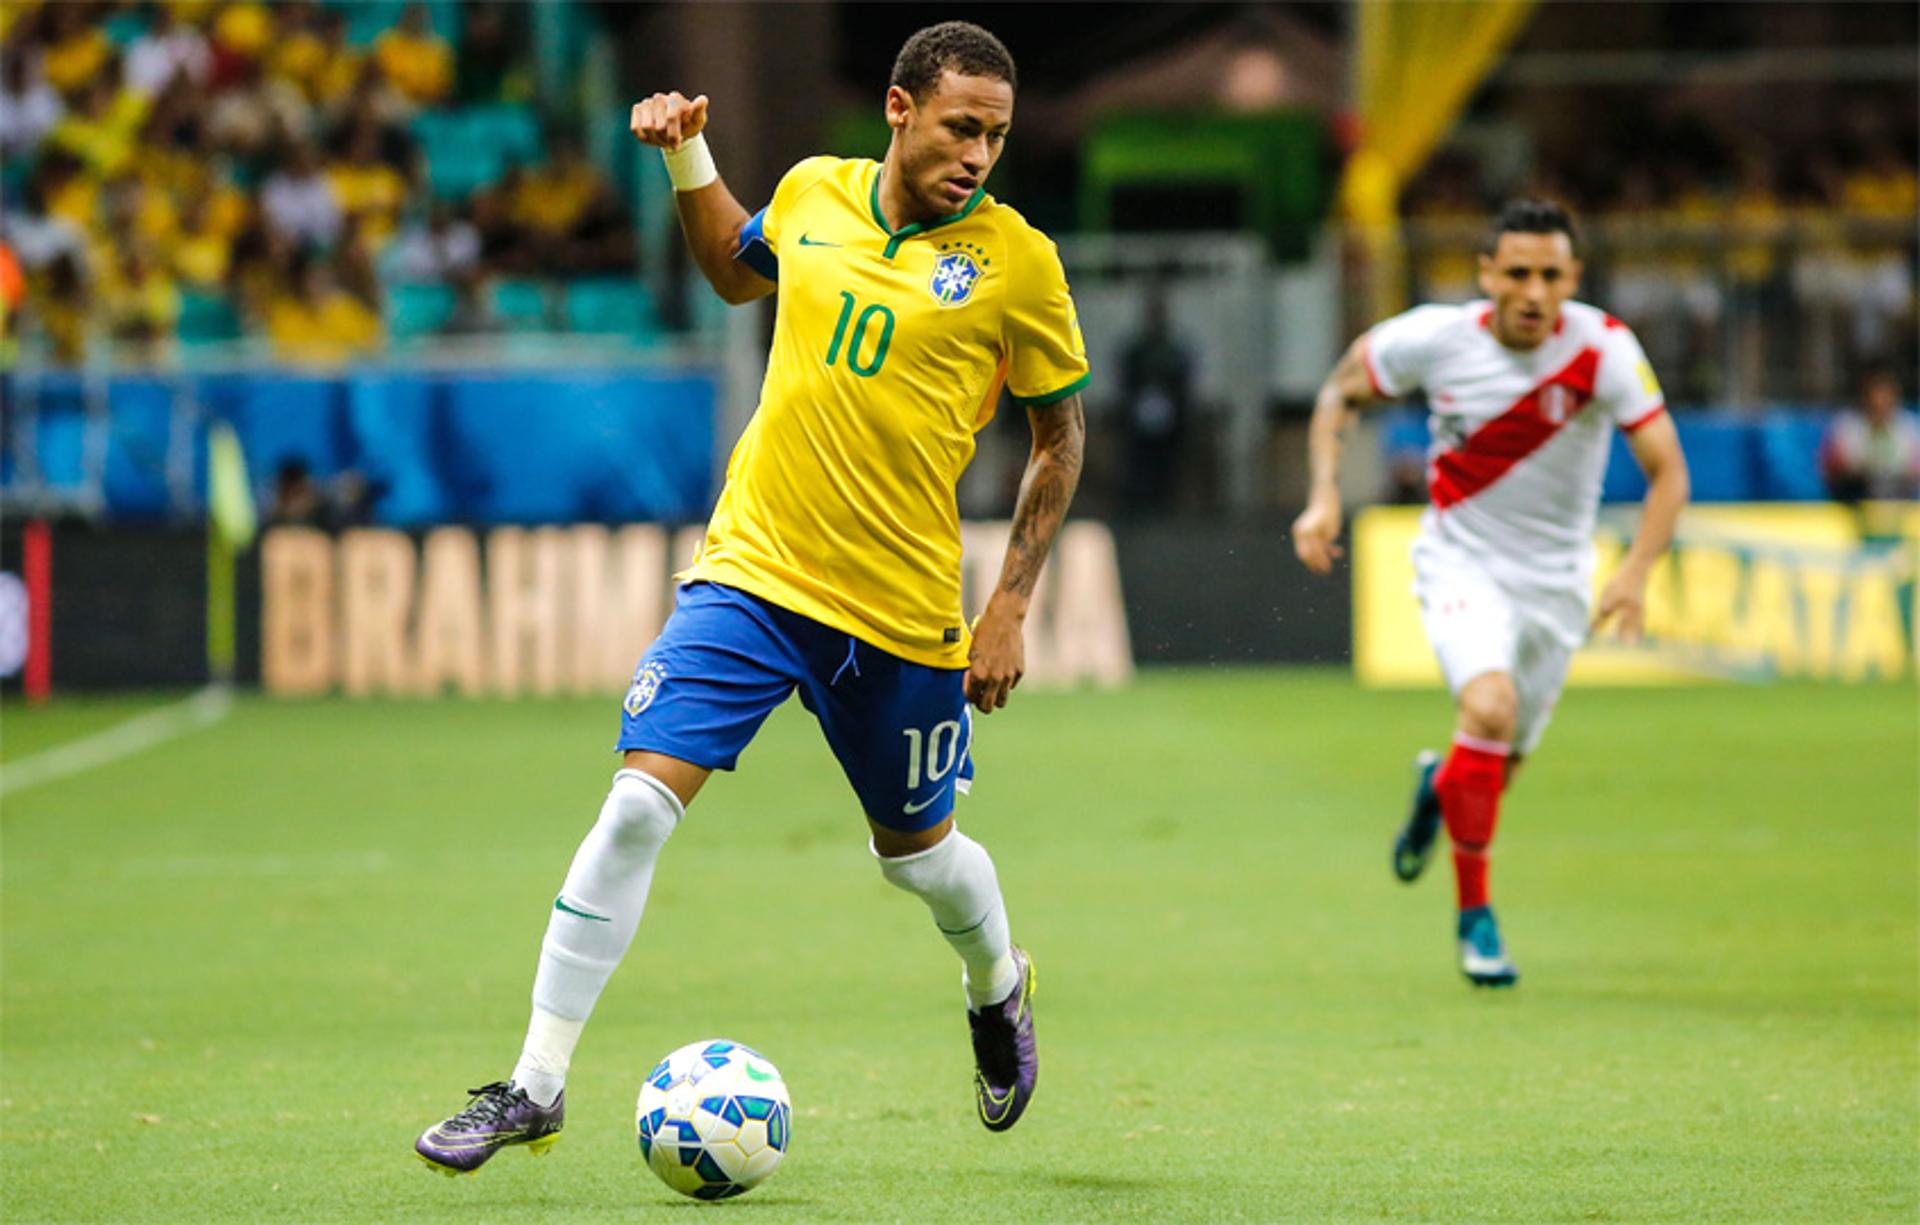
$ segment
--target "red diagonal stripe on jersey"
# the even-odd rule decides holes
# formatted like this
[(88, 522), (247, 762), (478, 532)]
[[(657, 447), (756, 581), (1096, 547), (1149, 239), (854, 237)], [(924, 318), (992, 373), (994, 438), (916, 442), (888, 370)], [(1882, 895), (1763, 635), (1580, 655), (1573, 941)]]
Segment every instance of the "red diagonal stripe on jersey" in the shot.
[[(1459, 448), (1440, 453), (1432, 463), (1429, 482), (1432, 504), (1443, 510), (1483, 491), (1553, 437), (1592, 397), (1600, 354), (1596, 348), (1583, 349), (1565, 368), (1548, 378), (1504, 412), (1470, 434)], [(1564, 387), (1572, 402), (1557, 421), (1543, 411), (1542, 400), (1549, 387)]]

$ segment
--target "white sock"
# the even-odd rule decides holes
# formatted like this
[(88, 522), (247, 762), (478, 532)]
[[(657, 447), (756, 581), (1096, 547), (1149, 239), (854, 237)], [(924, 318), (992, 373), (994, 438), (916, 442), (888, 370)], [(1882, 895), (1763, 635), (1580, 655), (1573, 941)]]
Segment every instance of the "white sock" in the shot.
[(658, 854), (684, 813), (679, 801), (664, 784), (639, 770), (619, 770), (597, 820), (576, 853), (549, 920), (533, 988), (533, 1011), (523, 1052), (512, 1079), (538, 1103), (548, 1105), (561, 1090), (574, 1046), (603, 988), (631, 942), (643, 913)]
[(535, 1103), (544, 1107), (551, 1106), (563, 1090), (572, 1052), (584, 1027), (584, 1021), (572, 1021), (559, 1017), (537, 1006), (533, 1010), (522, 1053), (511, 1078), (513, 1085), (525, 1090)]
[(1018, 985), (1018, 972), (1012, 956), (1007, 915), (991, 857), (982, 846), (955, 829), (937, 845), (906, 857), (877, 857), (884, 878), (925, 901), (939, 930), (964, 961), (963, 983), (971, 1006), (977, 1008), (1006, 999)]

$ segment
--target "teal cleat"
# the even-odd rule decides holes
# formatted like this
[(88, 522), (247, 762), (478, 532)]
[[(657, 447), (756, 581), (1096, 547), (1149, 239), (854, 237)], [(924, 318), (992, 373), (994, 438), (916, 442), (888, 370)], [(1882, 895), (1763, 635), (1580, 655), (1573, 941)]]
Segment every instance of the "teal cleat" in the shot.
[(1392, 865), (1395, 876), (1404, 883), (1413, 883), (1425, 870), (1442, 823), (1441, 806), (1433, 783), (1439, 764), (1439, 756), (1430, 750), (1422, 750), (1415, 759), (1416, 784), (1409, 814), (1393, 843)]
[(1458, 927), (1462, 972), (1474, 986), (1497, 987), (1512, 987), (1518, 980), (1518, 969), (1507, 955), (1491, 906), (1481, 906), (1459, 912)]

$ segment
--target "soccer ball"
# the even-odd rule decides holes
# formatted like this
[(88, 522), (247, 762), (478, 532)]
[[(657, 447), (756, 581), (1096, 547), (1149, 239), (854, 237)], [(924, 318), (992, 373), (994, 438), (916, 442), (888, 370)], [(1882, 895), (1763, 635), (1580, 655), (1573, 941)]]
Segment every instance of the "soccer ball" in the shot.
[(674, 1050), (652, 1070), (638, 1097), (636, 1124), (639, 1147), (650, 1168), (672, 1189), (702, 1200), (718, 1200), (741, 1194), (768, 1179), (781, 1162), (791, 1137), (791, 1101), (779, 1071), (759, 1053), (743, 1045), (725, 1040), (706, 1040)]

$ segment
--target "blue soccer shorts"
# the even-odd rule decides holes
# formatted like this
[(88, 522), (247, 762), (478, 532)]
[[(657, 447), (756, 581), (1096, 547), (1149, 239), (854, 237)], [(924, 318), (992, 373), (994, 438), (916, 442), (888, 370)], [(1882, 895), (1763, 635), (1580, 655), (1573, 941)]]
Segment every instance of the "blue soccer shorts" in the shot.
[(973, 778), (971, 717), (963, 689), (964, 671), (914, 664), (738, 589), (711, 582), (696, 582), (678, 590), (675, 610), (638, 667), (624, 702), (619, 749), (658, 752), (709, 769), (731, 770), (768, 715), (797, 689), (803, 704), (816, 719), (869, 819), (890, 830), (916, 833), (945, 821)]

